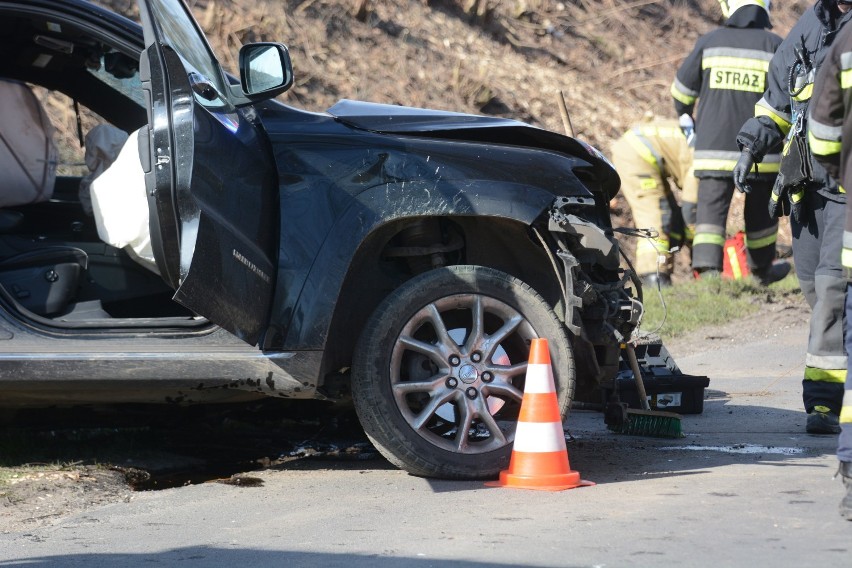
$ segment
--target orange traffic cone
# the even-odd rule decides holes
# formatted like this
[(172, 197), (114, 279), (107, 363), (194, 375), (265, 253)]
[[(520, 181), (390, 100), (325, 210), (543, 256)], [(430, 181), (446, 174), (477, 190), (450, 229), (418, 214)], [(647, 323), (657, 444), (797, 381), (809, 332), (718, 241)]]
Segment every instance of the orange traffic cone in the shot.
[(498, 481), (485, 483), (490, 486), (556, 491), (595, 484), (580, 479), (580, 474), (570, 468), (549, 353), (547, 339), (539, 338), (532, 341), (526, 376), (525, 386), (509, 468), (501, 472)]

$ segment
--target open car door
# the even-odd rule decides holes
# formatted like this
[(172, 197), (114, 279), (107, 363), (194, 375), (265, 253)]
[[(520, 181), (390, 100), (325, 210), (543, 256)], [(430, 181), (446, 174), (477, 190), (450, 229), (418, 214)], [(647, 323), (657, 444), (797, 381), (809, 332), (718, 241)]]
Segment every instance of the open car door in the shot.
[(266, 326), (274, 287), (278, 232), (278, 200), (276, 171), (268, 143), (249, 111), (236, 107), (227, 79), (195, 20), (181, 0), (139, 0), (146, 47), (139, 66), (148, 109), (148, 126), (140, 131), (139, 146), (148, 195), (152, 246), (161, 276), (176, 290), (174, 300), (252, 344), (257, 344)]

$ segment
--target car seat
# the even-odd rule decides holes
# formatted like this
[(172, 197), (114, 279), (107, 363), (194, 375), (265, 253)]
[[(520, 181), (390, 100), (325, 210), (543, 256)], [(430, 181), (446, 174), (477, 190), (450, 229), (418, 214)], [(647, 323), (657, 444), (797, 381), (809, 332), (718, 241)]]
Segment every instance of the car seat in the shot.
[(77, 292), (80, 280), (88, 264), (87, 254), (81, 249), (65, 246), (52, 246), (25, 252), (0, 260), (0, 282), (5, 290), (24, 308), (39, 315), (48, 316), (64, 312), (70, 305)]
[[(54, 129), (40, 101), (26, 84), (0, 78), (0, 171), (4, 172), (0, 186), (0, 234), (15, 234), (24, 224), (24, 213), (7, 208), (22, 206), (49, 200), (52, 195), (56, 178), (57, 150), (53, 137)], [(0, 284), (11, 298), (26, 309), (43, 316), (59, 313), (66, 309), (76, 294), (81, 277), (87, 266), (87, 254), (78, 248), (66, 246), (42, 246), (36, 243), (37, 247), (0, 259)]]

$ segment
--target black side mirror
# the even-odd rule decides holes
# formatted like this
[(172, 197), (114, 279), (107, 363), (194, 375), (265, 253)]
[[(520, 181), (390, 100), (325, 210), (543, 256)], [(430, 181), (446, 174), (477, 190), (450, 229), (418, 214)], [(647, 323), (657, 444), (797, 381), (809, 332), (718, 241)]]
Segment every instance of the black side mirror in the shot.
[(245, 96), (250, 99), (255, 100), (271, 98), (289, 89), (294, 81), (292, 65), (287, 47), (278, 43), (253, 43), (242, 46), (239, 53), (239, 60), (241, 87)]

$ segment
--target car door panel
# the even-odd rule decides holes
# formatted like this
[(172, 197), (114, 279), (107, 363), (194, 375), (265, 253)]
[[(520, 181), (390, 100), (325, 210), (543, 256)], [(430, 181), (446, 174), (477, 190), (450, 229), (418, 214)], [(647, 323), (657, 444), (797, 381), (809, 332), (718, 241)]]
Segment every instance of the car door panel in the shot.
[[(180, 28), (171, 20), (165, 33), (157, 19), (170, 10), (171, 18), (181, 6), (173, 0), (141, 0), (146, 43), (141, 72), (149, 110), (149, 131), (139, 138), (151, 213), (152, 244), (163, 276), (176, 290), (174, 300), (216, 323), (254, 345), (265, 331), (274, 284), (278, 207), (277, 182), (269, 145), (259, 124), (250, 119), (253, 111), (234, 108), (219, 80), (207, 78), (170, 44), (169, 34), (200, 33), (191, 19)], [(206, 46), (202, 35), (189, 43)], [(208, 50), (211, 60), (206, 67), (217, 64)]]
[(183, 90), (183, 103), (174, 96), (167, 100), (169, 60), (174, 74), (180, 64), (179, 59), (171, 50), (158, 51), (156, 46), (149, 46), (142, 54), (140, 60), (140, 75), (148, 113), (148, 126), (139, 131), (140, 159), (145, 176), (149, 203), (151, 240), (159, 271), (168, 284), (176, 289), (180, 284), (179, 266), (180, 262), (180, 238), (179, 223), (172, 188), (180, 186), (182, 169), (170, 166), (175, 153), (188, 150), (185, 146), (178, 147), (171, 141), (176, 128), (181, 128), (182, 124), (169, 128), (171, 111), (186, 107), (187, 91)]

